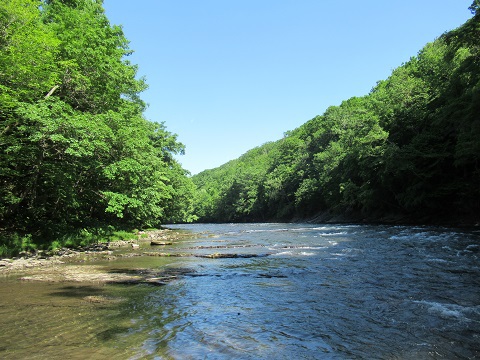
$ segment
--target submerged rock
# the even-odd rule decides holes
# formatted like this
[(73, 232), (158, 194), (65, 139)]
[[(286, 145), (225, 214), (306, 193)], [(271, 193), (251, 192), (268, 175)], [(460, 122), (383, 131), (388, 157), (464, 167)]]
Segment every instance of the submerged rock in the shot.
[(204, 254), (195, 255), (196, 257), (209, 258), (215, 259), (220, 258), (244, 258), (265, 257), (271, 255), (269, 254), (249, 254), (229, 253), (213, 253), (215, 254), (210, 254), (202, 255)]
[(152, 240), (150, 243), (150, 245), (155, 246), (160, 246), (171, 245), (174, 243), (166, 241)]
[(159, 286), (164, 285), (176, 279), (181, 275), (192, 270), (188, 269), (149, 269), (145, 268), (133, 269), (106, 269), (100, 266), (88, 265), (66, 265), (43, 270), (39, 269), (34, 273), (20, 278), (20, 280), (25, 281), (51, 282), (55, 283), (68, 282), (80, 282), (85, 283), (89, 282), (109, 284), (116, 284), (133, 285), (142, 284)]
[(191, 257), (195, 256), (193, 254), (183, 253), (171, 253), (153, 252), (145, 252), (142, 254), (146, 256), (161, 257)]
[(89, 303), (102, 305), (105, 304), (119, 303), (125, 300), (126, 299), (120, 298), (114, 298), (101, 295), (90, 295), (92, 296), (87, 296), (83, 297), (83, 300)]

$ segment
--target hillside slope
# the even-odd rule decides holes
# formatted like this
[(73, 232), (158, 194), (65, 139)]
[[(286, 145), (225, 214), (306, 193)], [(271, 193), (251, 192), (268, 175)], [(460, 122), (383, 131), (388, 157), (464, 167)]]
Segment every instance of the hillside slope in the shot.
[(480, 220), (480, 16), (477, 10), (475, 15), (460, 28), (444, 34), (424, 47), (417, 55), (393, 71), (389, 78), (378, 82), (368, 95), (345, 100), (341, 105), (328, 108), (323, 115), (317, 116), (298, 128), (285, 134), (284, 138), (251, 150), (241, 157), (215, 169), (205, 171), (192, 178), (197, 187), (195, 212), (200, 221), (218, 222), (291, 220), (312, 218), (321, 214), (320, 220), (335, 219), (349, 221), (398, 221), (432, 223), (474, 223)]

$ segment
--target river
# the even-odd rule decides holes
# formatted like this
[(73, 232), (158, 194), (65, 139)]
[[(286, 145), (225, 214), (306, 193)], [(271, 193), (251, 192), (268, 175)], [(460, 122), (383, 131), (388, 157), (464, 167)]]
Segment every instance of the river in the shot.
[[(138, 257), (105, 262), (101, 265), (110, 268), (171, 267), (184, 269), (179, 279), (159, 287), (143, 285), (45, 284), (20, 282), (13, 277), (0, 277), (0, 358), (71, 359), (293, 359), (480, 359), (480, 231), (433, 227), (350, 225), (286, 224), (193, 224), (170, 227), (196, 233), (194, 237), (183, 239), (167, 250), (173, 253), (206, 254), (237, 254), (234, 258), (169, 257)], [(94, 306), (81, 300), (92, 293), (126, 300)]]

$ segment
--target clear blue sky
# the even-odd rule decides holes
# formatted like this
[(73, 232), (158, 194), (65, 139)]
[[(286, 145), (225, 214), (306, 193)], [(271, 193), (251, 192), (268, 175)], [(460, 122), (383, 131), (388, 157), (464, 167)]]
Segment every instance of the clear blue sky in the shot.
[(294, 129), (315, 116), (323, 113), (328, 106), (337, 105), (348, 98), (367, 94), (378, 80), (386, 79), (392, 70), (416, 54), (426, 44), (445, 32), (463, 24), (472, 15), (468, 9), (473, 0), (373, 0), (355, 1), (321, 0), (104, 0), (104, 7), (111, 24), (121, 25), (134, 53), (129, 60), (139, 66), (139, 76), (145, 76), (149, 87), (142, 97), (150, 106), (145, 114), (147, 119), (166, 123), (167, 129), (178, 135), (178, 139), (186, 145), (186, 155), (178, 158), (182, 165), (193, 174), (219, 166), (266, 142), (280, 139), (286, 131)]

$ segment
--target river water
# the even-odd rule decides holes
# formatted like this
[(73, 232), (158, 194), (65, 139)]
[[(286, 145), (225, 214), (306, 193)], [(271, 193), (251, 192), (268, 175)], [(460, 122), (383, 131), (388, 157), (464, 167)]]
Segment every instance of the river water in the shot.
[[(0, 358), (158, 359), (480, 359), (480, 231), (431, 227), (291, 224), (195, 224), (170, 227), (198, 233), (193, 237), (184, 239), (165, 250), (174, 253), (204, 254), (221, 253), (237, 254), (236, 258), (214, 258), (189, 257), (165, 258), (140, 257), (104, 262), (103, 266), (112, 268), (159, 267), (183, 268), (182, 277), (162, 287), (82, 284), (44, 284), (20, 282), (14, 278), (0, 278)], [(122, 302), (93, 307), (81, 301), (85, 294), (100, 294), (125, 298)]]

